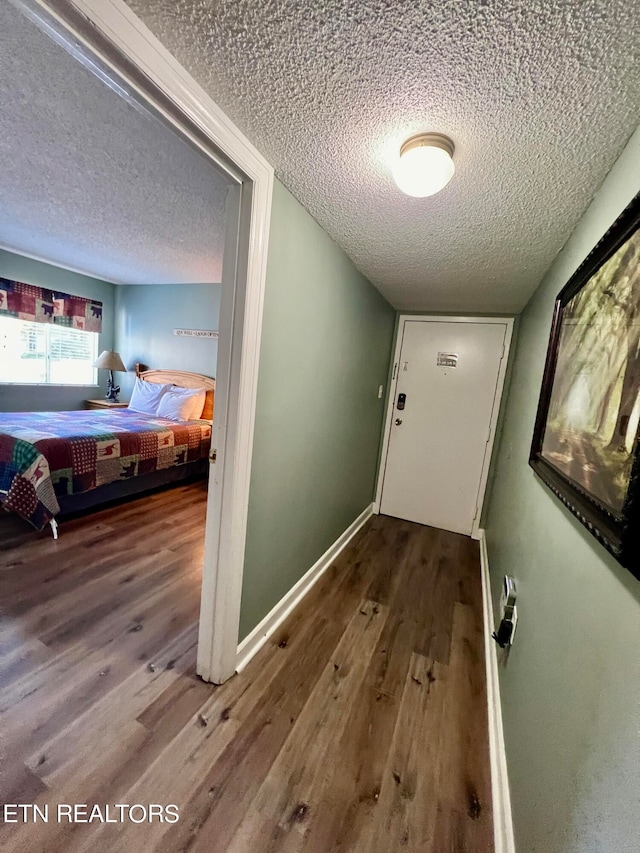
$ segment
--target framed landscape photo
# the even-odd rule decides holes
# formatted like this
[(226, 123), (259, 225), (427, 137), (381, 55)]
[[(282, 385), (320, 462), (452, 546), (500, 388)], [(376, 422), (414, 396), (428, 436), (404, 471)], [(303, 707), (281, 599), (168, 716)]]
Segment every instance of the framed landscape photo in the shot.
[(602, 544), (640, 580), (640, 453), (638, 440), (640, 419), (640, 194), (614, 223), (557, 297), (529, 464), (541, 478)]

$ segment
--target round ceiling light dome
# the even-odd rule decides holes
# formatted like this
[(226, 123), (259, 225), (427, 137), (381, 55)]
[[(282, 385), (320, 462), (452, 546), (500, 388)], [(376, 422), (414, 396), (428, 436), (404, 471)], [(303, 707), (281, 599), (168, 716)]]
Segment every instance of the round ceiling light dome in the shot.
[(411, 197), (425, 197), (433, 195), (443, 189), (451, 179), (455, 170), (453, 159), (454, 144), (449, 137), (438, 133), (422, 133), (408, 139), (401, 147), (399, 159), (393, 170), (393, 176), (398, 188)]

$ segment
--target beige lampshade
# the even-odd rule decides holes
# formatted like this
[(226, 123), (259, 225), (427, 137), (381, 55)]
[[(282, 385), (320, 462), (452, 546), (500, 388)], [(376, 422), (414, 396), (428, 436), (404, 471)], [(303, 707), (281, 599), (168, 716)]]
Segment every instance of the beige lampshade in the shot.
[(95, 362), (94, 367), (121, 372), (127, 372), (126, 368), (123, 363), (119, 353), (112, 351), (103, 351)]

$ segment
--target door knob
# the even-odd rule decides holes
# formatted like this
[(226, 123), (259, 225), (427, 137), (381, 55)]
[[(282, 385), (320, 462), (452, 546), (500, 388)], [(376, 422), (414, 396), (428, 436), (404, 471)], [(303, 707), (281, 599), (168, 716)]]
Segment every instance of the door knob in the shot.
[(403, 423), (402, 419), (398, 418), (395, 419), (395, 424), (399, 426), (400, 425)]

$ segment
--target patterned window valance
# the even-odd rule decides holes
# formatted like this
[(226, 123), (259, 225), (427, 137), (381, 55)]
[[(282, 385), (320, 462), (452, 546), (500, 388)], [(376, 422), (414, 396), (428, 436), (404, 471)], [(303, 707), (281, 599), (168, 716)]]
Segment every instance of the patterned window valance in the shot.
[(52, 323), (98, 333), (102, 332), (102, 303), (98, 301), (54, 291), (20, 282), (0, 278), (0, 316), (9, 316), (33, 322)]

